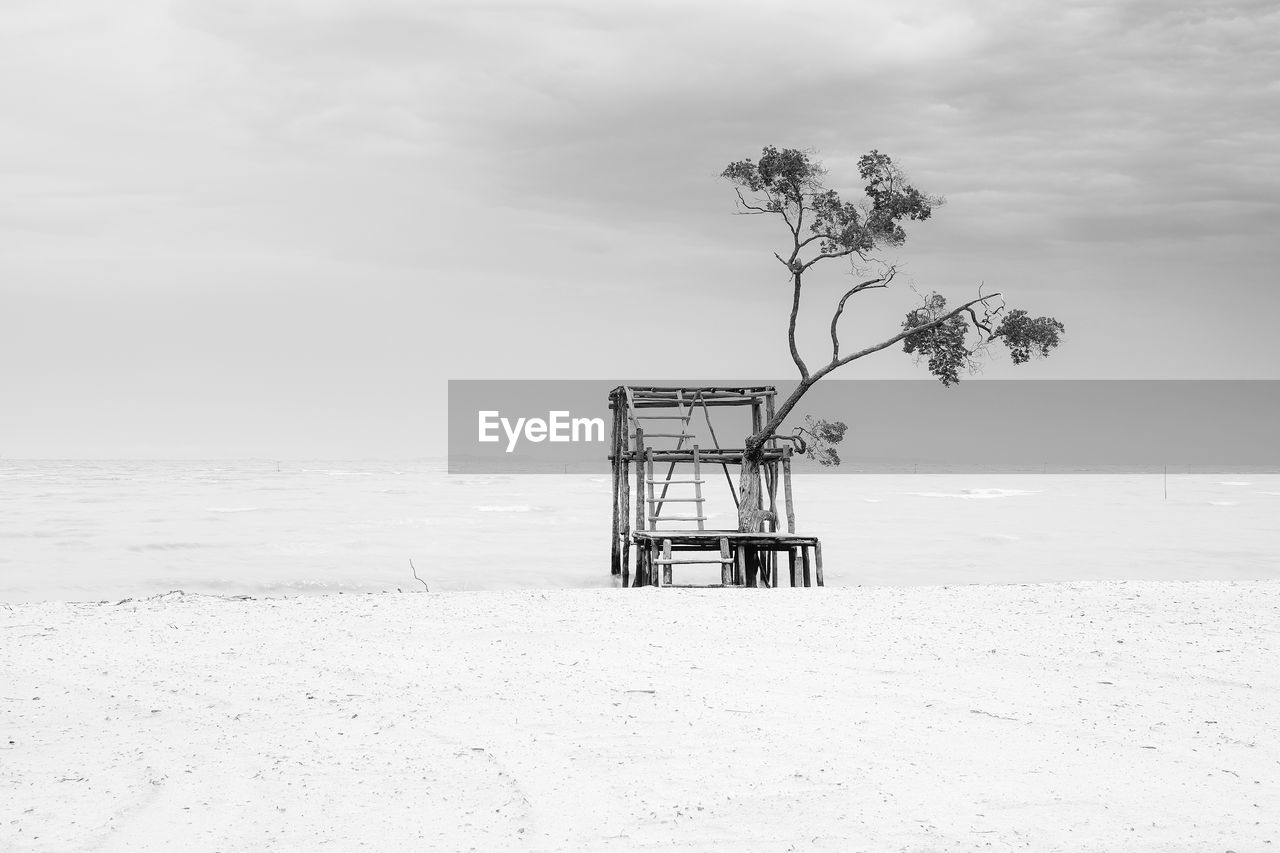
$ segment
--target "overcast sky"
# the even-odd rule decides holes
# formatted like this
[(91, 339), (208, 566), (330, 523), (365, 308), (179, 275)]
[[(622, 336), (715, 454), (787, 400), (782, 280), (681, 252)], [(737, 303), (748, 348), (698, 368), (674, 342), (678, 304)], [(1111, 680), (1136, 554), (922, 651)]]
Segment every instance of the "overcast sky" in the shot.
[[(5, 0), (0, 21), (0, 455), (9, 457), (140, 456), (442, 456), (446, 380), (453, 378), (784, 378), (792, 373), (784, 336), (789, 286), (771, 252), (786, 238), (776, 222), (736, 216), (720, 169), (769, 145), (815, 148), (836, 188), (856, 193), (856, 157), (873, 148), (891, 154), (919, 186), (948, 200), (898, 251), (902, 287), (860, 295), (845, 336), (852, 342), (886, 337), (918, 299), (909, 286), (962, 299), (984, 282), (1017, 305), (1064, 320), (1069, 338), (1053, 360), (1016, 368), (994, 362), (986, 378), (1279, 378), (1280, 246), (1280, 6), (1261, 2), (893, 2), (422, 2), (418, 0)], [(849, 270), (832, 263), (808, 285), (802, 349), (821, 358), (825, 322)], [(846, 369), (847, 378), (926, 376), (903, 353), (891, 350)]]

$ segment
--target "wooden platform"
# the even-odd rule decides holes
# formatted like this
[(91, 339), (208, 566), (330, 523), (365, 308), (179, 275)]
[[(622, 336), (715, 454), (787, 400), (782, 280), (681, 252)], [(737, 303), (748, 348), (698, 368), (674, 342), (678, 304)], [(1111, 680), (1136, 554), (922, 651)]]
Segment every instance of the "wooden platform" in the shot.
[[(791, 533), (771, 532), (746, 533), (734, 530), (647, 530), (633, 532), (632, 539), (636, 546), (638, 560), (633, 586), (672, 586), (672, 566), (691, 563), (720, 564), (722, 581), (720, 587), (743, 586), (779, 586), (780, 575), (777, 555), (786, 554), (790, 586), (824, 586), (821, 544), (817, 537)], [(689, 553), (715, 556), (687, 558)]]

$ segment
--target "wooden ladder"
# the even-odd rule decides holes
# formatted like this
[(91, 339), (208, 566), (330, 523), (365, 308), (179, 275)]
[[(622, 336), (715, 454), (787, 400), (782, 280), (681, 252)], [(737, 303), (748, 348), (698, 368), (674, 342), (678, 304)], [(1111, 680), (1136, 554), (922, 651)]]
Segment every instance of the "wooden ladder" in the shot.
[[(646, 502), (648, 526), (650, 530), (657, 530), (656, 524), (660, 522), (696, 522), (698, 530), (705, 530), (706, 519), (702, 489), (703, 480), (701, 470), (698, 445), (691, 447), (692, 461), (692, 478), (673, 478), (675, 463), (671, 463), (666, 477), (660, 479), (655, 477), (654, 452), (652, 448), (646, 449), (645, 460), (645, 481), (647, 492)], [(669, 503), (694, 503), (694, 515), (668, 516), (661, 516), (662, 507)], [(667, 497), (669, 487), (675, 484), (693, 486), (694, 497)], [(661, 495), (657, 494), (656, 486), (662, 485)]]
[[(676, 521), (695, 521), (699, 530), (705, 529), (706, 518), (701, 487), (704, 481), (701, 474), (698, 445), (692, 445), (692, 478), (678, 478), (674, 476), (677, 464), (675, 460), (669, 462), (664, 479), (657, 479), (655, 472), (652, 448), (645, 448), (645, 482), (647, 491), (646, 514), (649, 529), (654, 530), (659, 522)], [(644, 415), (636, 411), (634, 416), (638, 429), (640, 420), (674, 420), (679, 422), (680, 432), (644, 432), (644, 438), (676, 438), (675, 452), (684, 450), (686, 441), (694, 437), (688, 430), (693, 416), (693, 405), (687, 405), (682, 392), (677, 390), (676, 399), (678, 414)], [(694, 515), (668, 516), (664, 518), (661, 514), (663, 506), (668, 503), (694, 503)], [(694, 497), (667, 497), (672, 484), (694, 485)], [(661, 485), (661, 494), (657, 493), (657, 485)]]

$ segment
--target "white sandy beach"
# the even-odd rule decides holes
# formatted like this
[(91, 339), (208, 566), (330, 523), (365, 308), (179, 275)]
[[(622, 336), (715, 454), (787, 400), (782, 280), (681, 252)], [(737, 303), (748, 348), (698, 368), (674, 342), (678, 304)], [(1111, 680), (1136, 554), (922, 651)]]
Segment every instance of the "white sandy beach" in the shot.
[(0, 608), (0, 850), (645, 850), (766, 851), (810, 850), (1261, 851), (1280, 848), (1280, 667), (1280, 581), (1100, 583), (804, 590), (588, 590), (362, 595), (245, 600), (178, 594), (118, 604), (41, 603)]

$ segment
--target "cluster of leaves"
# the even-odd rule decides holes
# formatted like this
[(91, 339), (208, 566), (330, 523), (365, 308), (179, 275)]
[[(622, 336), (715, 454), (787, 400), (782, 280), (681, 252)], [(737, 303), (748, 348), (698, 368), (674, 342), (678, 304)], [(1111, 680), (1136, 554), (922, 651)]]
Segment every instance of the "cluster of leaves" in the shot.
[(802, 242), (800, 230), (806, 222), (812, 235), (819, 238), (820, 252), (829, 255), (865, 254), (878, 246), (899, 246), (907, 239), (902, 221), (927, 219), (942, 200), (922, 193), (907, 183), (903, 174), (890, 157), (873, 150), (859, 159), (859, 173), (865, 181), (866, 202), (859, 204), (844, 201), (837, 192), (826, 188), (822, 181), (827, 171), (805, 151), (765, 147), (758, 162), (747, 159), (732, 163), (720, 174), (738, 186), (760, 196), (758, 211), (788, 215), (798, 243)]
[[(960, 369), (973, 367), (973, 356), (992, 341), (999, 341), (1007, 347), (1014, 364), (1023, 364), (1035, 357), (1047, 357), (1059, 344), (1066, 327), (1052, 317), (1031, 317), (1025, 310), (1015, 309), (1006, 313), (993, 331), (984, 323), (976, 327), (988, 335), (971, 346), (967, 343), (971, 325), (965, 314), (958, 314), (927, 330), (907, 335), (903, 340), (904, 351), (926, 359), (929, 371), (947, 386), (958, 383)], [(903, 323), (903, 330), (913, 329), (945, 316), (948, 312), (946, 298), (933, 292), (925, 300), (924, 305), (908, 313)], [(1002, 310), (988, 313), (988, 319)]]
[(1048, 357), (1051, 351), (1059, 345), (1061, 336), (1065, 331), (1064, 325), (1053, 318), (1044, 316), (1032, 318), (1024, 310), (1013, 310), (1004, 317), (994, 334), (1003, 341), (1008, 348), (1014, 365), (1028, 362), (1033, 357)]
[(804, 455), (819, 462), (822, 466), (832, 466), (839, 465), (841, 460), (835, 446), (843, 441), (848, 426), (843, 422), (818, 419), (809, 414), (805, 419), (805, 426), (796, 428), (796, 432), (804, 436)]
[(876, 239), (884, 245), (899, 246), (905, 241), (906, 235), (900, 223), (905, 219), (921, 221), (929, 218), (934, 208), (942, 204), (942, 199), (925, 195), (906, 182), (902, 173), (889, 156), (874, 150), (859, 159), (859, 172), (862, 178), (868, 181), (865, 191), (872, 204), (867, 217), (866, 230), (876, 235)]
[[(970, 366), (972, 351), (967, 344), (969, 325), (963, 315), (957, 315), (927, 330), (908, 335), (903, 340), (905, 352), (927, 359), (927, 365), (930, 373), (939, 378), (946, 387), (959, 382), (959, 371)], [(903, 323), (903, 330), (915, 328), (946, 315), (947, 303), (945, 297), (933, 292), (927, 297), (923, 306), (908, 313)]]
[(794, 149), (784, 149), (780, 151), (775, 146), (766, 146), (758, 163), (753, 162), (750, 158), (732, 163), (723, 170), (721, 176), (746, 189), (765, 196), (766, 207), (773, 212), (781, 212), (784, 204), (799, 206), (806, 203), (806, 197), (820, 191), (822, 176), (826, 173), (821, 165), (812, 161), (807, 153)]

